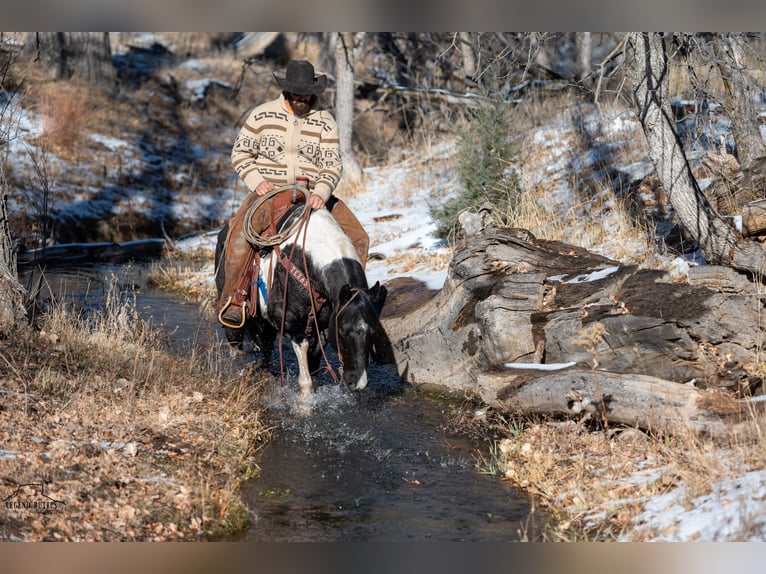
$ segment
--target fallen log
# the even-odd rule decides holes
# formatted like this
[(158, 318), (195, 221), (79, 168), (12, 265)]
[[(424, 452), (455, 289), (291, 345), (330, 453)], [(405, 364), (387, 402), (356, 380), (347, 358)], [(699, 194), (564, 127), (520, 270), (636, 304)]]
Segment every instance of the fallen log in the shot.
[[(753, 409), (742, 399), (765, 392), (760, 355), (766, 339), (761, 315), (763, 310), (760, 294), (743, 275), (718, 269), (693, 273), (689, 283), (678, 282), (666, 271), (630, 266), (561, 242), (539, 240), (526, 230), (493, 228), (481, 213), (460, 215), (466, 237), (455, 250), (443, 288), (436, 293), (424, 290), (415, 283), (391, 285), (381, 319), (389, 336), (401, 377), (414, 386), (477, 397), (505, 411), (584, 416), (586, 407), (606, 421), (640, 427), (654, 432), (673, 433), (682, 429), (718, 437), (750, 435)], [(531, 365), (572, 364), (567, 373), (543, 374)], [(531, 370), (510, 373), (507, 364)]]
[(720, 391), (707, 391), (650, 376), (632, 373), (627, 374), (577, 368), (559, 372), (548, 372), (531, 369), (499, 369), (479, 374), (477, 378), (477, 394), (488, 404), (505, 412), (527, 414), (549, 414), (577, 418), (586, 417), (616, 425), (627, 425), (657, 434), (676, 434), (688, 430), (696, 434), (718, 438), (753, 438), (758, 431), (753, 420), (755, 410), (763, 411), (762, 402), (736, 400)]
[(745, 205), (742, 212), (742, 232), (745, 237), (749, 237), (762, 234), (766, 232), (766, 199), (759, 199)]
[(169, 241), (165, 239), (144, 239), (120, 243), (112, 242), (59, 244), (26, 251), (18, 254), (17, 261), (20, 268), (31, 265), (66, 265), (95, 262), (104, 263), (121, 263), (133, 260), (140, 261), (158, 258), (164, 253)]

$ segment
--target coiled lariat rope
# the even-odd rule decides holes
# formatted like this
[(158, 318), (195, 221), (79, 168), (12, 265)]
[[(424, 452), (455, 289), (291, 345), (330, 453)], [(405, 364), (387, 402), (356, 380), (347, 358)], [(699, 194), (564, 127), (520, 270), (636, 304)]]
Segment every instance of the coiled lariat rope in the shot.
[[(245, 220), (243, 228), (243, 234), (249, 243), (262, 247), (279, 245), (294, 233), (293, 232), (303, 223), (305, 212), (310, 209), (309, 204), (309, 192), (307, 186), (300, 184), (290, 184), (273, 189), (259, 197), (253, 204), (249, 206), (245, 213)], [(251, 222), (255, 213), (264, 203), (280, 193), (290, 190), (293, 190), (293, 204), (297, 203), (297, 193), (303, 194), (304, 201), (300, 209), (299, 215), (284, 229), (279, 231), (272, 236), (263, 236), (253, 229)]]

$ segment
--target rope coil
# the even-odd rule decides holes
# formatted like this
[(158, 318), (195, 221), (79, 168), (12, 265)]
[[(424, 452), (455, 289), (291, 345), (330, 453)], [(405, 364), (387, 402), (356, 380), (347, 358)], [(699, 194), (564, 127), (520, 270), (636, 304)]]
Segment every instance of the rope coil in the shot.
[[(307, 186), (300, 184), (289, 184), (270, 191), (259, 197), (253, 204), (249, 206), (245, 213), (245, 220), (243, 228), (243, 234), (249, 243), (263, 247), (278, 245), (290, 237), (293, 233), (301, 224), (304, 215), (309, 206), (309, 192)], [(285, 229), (278, 232), (272, 236), (263, 236), (253, 229), (251, 222), (254, 215), (257, 211), (264, 203), (280, 193), (290, 190), (293, 190), (293, 203), (296, 203), (297, 196), (298, 192), (304, 196), (304, 200), (299, 214)]]

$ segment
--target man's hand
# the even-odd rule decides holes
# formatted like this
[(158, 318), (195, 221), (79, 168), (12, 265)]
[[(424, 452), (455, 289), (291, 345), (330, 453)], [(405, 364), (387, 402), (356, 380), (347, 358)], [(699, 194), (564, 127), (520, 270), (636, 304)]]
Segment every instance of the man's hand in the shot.
[(255, 191), (256, 195), (260, 196), (264, 195), (274, 189), (275, 185), (271, 182), (263, 181), (256, 187)]
[(325, 202), (322, 197), (314, 193), (312, 193), (309, 198), (308, 205), (313, 209), (318, 209), (325, 208)]

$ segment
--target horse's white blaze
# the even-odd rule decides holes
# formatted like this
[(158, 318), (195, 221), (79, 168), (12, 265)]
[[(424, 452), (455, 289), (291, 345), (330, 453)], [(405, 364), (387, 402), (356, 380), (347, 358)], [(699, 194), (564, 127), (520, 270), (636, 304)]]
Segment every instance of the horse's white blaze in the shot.
[(310, 396), (312, 391), (313, 385), (308, 363), (308, 341), (305, 340), (299, 344), (291, 341), (293, 349), (298, 361), (299, 369), (298, 383), (303, 396)]
[(366, 387), (368, 383), (366, 370), (365, 370), (357, 382), (355, 386), (355, 390), (362, 390)]

